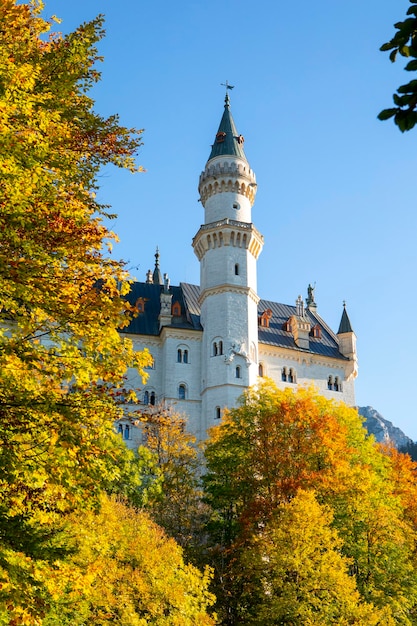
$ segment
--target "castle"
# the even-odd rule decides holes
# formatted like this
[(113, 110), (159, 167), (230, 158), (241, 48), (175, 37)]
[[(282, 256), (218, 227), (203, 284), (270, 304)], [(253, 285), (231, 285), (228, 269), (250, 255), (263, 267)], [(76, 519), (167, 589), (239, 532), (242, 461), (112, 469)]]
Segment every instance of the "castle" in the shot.
[[(199, 180), (199, 192), (205, 218), (191, 244), (200, 263), (200, 286), (183, 283), (172, 287), (166, 274), (162, 278), (158, 249), (155, 256), (155, 269), (148, 271), (145, 282), (134, 282), (128, 299), (137, 306), (138, 314), (123, 331), (131, 338), (137, 351), (147, 347), (153, 356), (153, 366), (148, 370), (149, 378), (145, 385), (131, 372), (128, 384), (141, 389), (139, 397), (143, 407), (166, 403), (187, 416), (188, 429), (200, 439), (205, 439), (207, 429), (221, 419), (223, 408), (235, 406), (240, 395), (260, 377), (268, 376), (281, 387), (313, 384), (323, 396), (355, 405), (354, 382), (357, 375), (356, 338), (344, 306), (337, 335), (333, 332), (318, 314), (313, 287), (309, 284), (306, 302), (299, 295), (294, 306), (261, 300), (257, 293), (257, 259), (263, 248), (264, 238), (252, 223), (251, 212), (257, 189), (256, 178), (244, 153), (244, 137), (237, 132), (230, 108), (227, 88), (224, 110), (208, 160)], [(132, 426), (128, 420), (121, 420), (117, 427), (130, 447), (134, 447), (141, 442), (140, 430)]]

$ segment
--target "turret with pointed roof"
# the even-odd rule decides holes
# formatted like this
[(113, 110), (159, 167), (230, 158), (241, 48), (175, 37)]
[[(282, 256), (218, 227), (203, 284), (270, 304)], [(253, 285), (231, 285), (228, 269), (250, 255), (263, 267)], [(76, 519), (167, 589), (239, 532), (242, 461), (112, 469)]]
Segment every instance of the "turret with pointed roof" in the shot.
[(346, 310), (346, 305), (344, 302), (344, 306), (341, 321), (339, 327), (338, 334), (354, 332), (351, 326), (350, 320)]
[(228, 94), (226, 94), (224, 111), (221, 120), (206, 166), (200, 177), (199, 186), (200, 199), (205, 209), (205, 224), (226, 218), (251, 223), (251, 209), (254, 202), (257, 187), (255, 174), (250, 167), (243, 148), (244, 140), (243, 136), (237, 132), (230, 108), (230, 102)]
[(354, 332), (348, 315), (346, 309), (346, 303), (343, 303), (343, 311), (337, 335), (337, 340), (338, 338), (340, 352), (351, 361), (351, 366), (350, 370), (347, 374), (348, 379), (351, 377), (356, 378), (358, 372), (358, 368), (356, 346), (356, 336)]

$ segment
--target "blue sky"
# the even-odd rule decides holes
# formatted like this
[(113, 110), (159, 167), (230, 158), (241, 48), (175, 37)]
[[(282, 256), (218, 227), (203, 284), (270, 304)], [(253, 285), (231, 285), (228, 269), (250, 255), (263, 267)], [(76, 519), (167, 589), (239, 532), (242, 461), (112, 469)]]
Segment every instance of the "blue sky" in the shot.
[(318, 312), (337, 332), (344, 299), (358, 340), (359, 372), (356, 387), (357, 404), (373, 406), (413, 439), (417, 439), (415, 360), (417, 355), (416, 218), (416, 159), (417, 129), (403, 136), (391, 121), (380, 122), (375, 118), (381, 109), (391, 106), (393, 91), (408, 78), (402, 60), (393, 65), (379, 47), (394, 34), (394, 23), (405, 18), (409, 0), (352, 0), (348, 3), (329, 0), (286, 2), (271, 0), (156, 1), (51, 0), (45, 4), (45, 16), (56, 14), (64, 20), (59, 28), (65, 33), (102, 12), (106, 17), (107, 38), (100, 43), (102, 82), (93, 90), (97, 111), (106, 116), (118, 112), (124, 125), (145, 129), (139, 160), (147, 172), (136, 176), (108, 167), (100, 177), (100, 200), (111, 204), (118, 217), (111, 225), (121, 239), (114, 254), (126, 260), (139, 281), (153, 265), (156, 245), (160, 250), (162, 271), (169, 274), (172, 285), (184, 281), (199, 284), (199, 266), (190, 244), (204, 218), (198, 198), (198, 179), (208, 157), (223, 110), (224, 88), (219, 85), (227, 80), (236, 87), (231, 93), (231, 108), (238, 131), (245, 136), (245, 153), (257, 176), (258, 192), (252, 215), (254, 224), (266, 238), (258, 264), (258, 293), (262, 298), (292, 304), (315, 281)]

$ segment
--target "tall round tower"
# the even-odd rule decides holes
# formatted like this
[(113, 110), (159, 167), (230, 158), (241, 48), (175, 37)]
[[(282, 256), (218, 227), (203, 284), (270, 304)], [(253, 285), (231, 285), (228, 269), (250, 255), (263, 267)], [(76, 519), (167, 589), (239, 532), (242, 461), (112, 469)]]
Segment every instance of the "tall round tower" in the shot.
[(207, 164), (200, 177), (199, 186), (200, 198), (205, 210), (205, 220), (193, 240), (193, 248), (200, 262), (200, 291), (201, 323), (203, 327), (202, 366), (202, 415), (206, 429), (220, 417), (224, 407), (233, 407), (245, 388), (255, 383), (258, 372), (258, 338), (256, 261), (263, 247), (263, 238), (251, 222), (251, 211), (257, 188), (255, 175), (246, 158), (243, 147), (244, 141), (243, 136), (237, 133), (230, 109), (229, 95), (226, 91), (224, 111)]

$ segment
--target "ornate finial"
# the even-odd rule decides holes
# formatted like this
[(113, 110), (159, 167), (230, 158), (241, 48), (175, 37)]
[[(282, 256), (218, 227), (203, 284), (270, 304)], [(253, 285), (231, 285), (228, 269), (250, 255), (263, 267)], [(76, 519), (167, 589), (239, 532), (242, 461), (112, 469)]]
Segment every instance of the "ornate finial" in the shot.
[(159, 249), (157, 246), (155, 255), (155, 268), (153, 274), (153, 283), (156, 284), (162, 285), (163, 283), (161, 272), (159, 266)]
[(229, 106), (230, 101), (229, 99), (228, 90), (230, 90), (234, 88), (234, 86), (230, 85), (226, 79), (226, 81), (225, 83), (221, 83), (221, 86), (225, 86), (226, 90), (225, 101), (225, 105), (228, 106)]
[(347, 301), (343, 300), (343, 307), (346, 308), (346, 302)]

